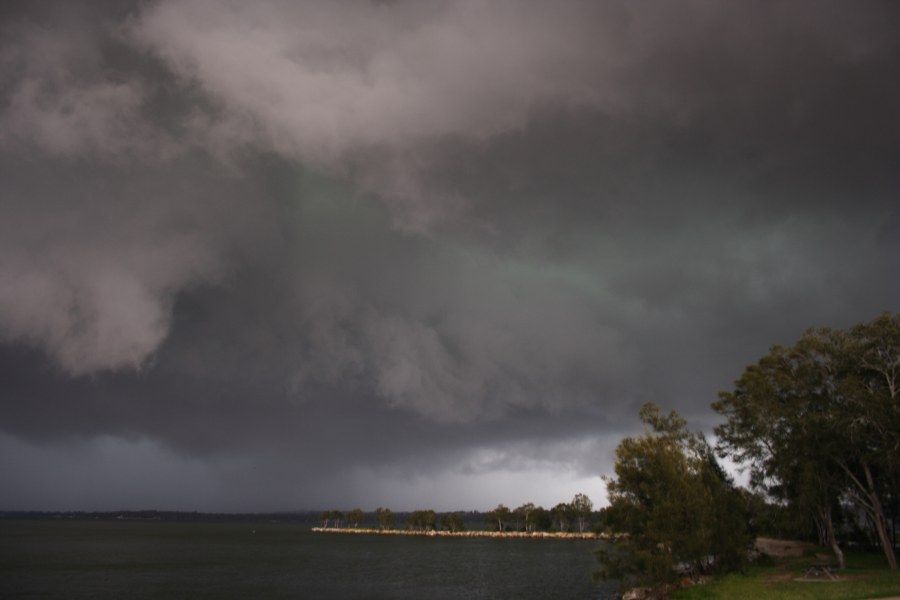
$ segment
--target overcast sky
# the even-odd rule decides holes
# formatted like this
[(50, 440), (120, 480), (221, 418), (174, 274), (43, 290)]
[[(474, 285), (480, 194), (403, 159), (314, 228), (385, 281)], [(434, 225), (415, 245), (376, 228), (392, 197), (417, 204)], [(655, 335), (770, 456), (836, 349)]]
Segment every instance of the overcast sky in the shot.
[(678, 411), (700, 430), (719, 422), (709, 403), (774, 343), (791, 343), (810, 326), (844, 327), (900, 308), (900, 3), (869, 1), (626, 2), (414, 1), (329, 2), (188, 0), (65, 2), (3, 2), (0, 14), (0, 509), (71, 510), (160, 509), (227, 511), (342, 508), (483, 509), (532, 501), (549, 507), (584, 491), (601, 505), (616, 443), (638, 430), (637, 409), (647, 400)]

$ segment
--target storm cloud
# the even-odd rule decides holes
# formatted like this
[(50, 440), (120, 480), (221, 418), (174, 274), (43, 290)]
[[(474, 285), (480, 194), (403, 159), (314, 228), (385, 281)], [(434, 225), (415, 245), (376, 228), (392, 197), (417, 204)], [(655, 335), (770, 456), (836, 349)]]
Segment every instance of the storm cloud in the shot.
[(161, 2), (137, 3), (10, 3), (0, 13), (0, 434), (5, 478), (0, 508), (169, 508), (253, 510), (361, 505), (446, 509), (567, 500), (580, 490), (600, 499), (616, 441), (636, 428), (636, 408), (648, 400), (682, 411), (698, 429), (715, 423), (708, 403), (772, 344), (790, 342), (809, 326), (843, 326), (898, 309), (900, 153), (900, 7), (890, 2), (757, 3), (499, 2)]

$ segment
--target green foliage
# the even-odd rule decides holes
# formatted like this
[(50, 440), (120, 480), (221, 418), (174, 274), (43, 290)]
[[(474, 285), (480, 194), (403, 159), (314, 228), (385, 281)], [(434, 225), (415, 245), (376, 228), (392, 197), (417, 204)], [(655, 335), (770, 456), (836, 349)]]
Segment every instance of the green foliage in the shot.
[(532, 503), (527, 503), (518, 507), (512, 511), (513, 525), (513, 530), (520, 531), (532, 532), (535, 530), (533, 517), (536, 506)]
[(857, 325), (846, 331), (826, 329), (808, 330), (792, 347), (775, 346), (754, 365), (749, 366), (735, 383), (734, 391), (721, 393), (713, 408), (727, 418), (716, 430), (720, 452), (751, 468), (751, 484), (814, 524), (820, 543), (831, 545), (840, 562), (842, 554), (835, 533), (834, 521), (840, 514), (839, 500), (848, 499), (864, 512), (882, 546), (888, 564), (896, 569), (896, 561), (888, 531), (886, 514), (900, 496), (900, 315), (885, 314), (868, 323)]
[(348, 525), (355, 528), (359, 528), (360, 524), (363, 520), (365, 516), (363, 510), (359, 508), (356, 508), (347, 513), (346, 517)]
[(435, 530), (437, 526), (437, 517), (435, 511), (431, 510), (418, 510), (411, 512), (407, 519), (407, 528), (414, 530)]
[(385, 530), (393, 529), (395, 523), (394, 516), (391, 510), (383, 507), (380, 507), (375, 510), (376, 523), (377, 522), (380, 529)]
[(463, 518), (460, 513), (452, 512), (454, 513), (447, 513), (442, 515), (440, 519), (440, 525), (442, 529), (452, 532), (458, 532), (466, 530)]
[(551, 530), (553, 525), (550, 511), (540, 506), (536, 506), (531, 513), (529, 518), (532, 529), (532, 531), (547, 531)]
[(648, 404), (641, 408), (640, 416), (645, 425), (645, 434), (624, 439), (616, 449), (615, 478), (607, 478), (610, 505), (603, 512), (604, 523), (617, 538), (615, 543), (599, 550), (597, 556), (601, 566), (599, 578), (621, 580), (623, 587), (671, 583), (684, 574), (696, 576), (711, 572), (725, 572), (742, 566), (751, 540), (747, 528), (747, 516), (743, 499), (719, 466), (711, 450), (701, 435), (688, 433), (685, 421), (674, 412), (664, 416), (655, 405)]
[(558, 531), (565, 532), (572, 528), (574, 521), (574, 515), (572, 509), (572, 505), (568, 503), (559, 503), (550, 510), (550, 514), (552, 522), (552, 527), (556, 528)]
[(506, 530), (511, 519), (512, 513), (509, 508), (502, 504), (500, 504), (486, 515), (486, 523), (489, 529), (499, 531), (501, 532)]
[(342, 511), (338, 510), (333, 510), (328, 513), (331, 519), (334, 527), (338, 528), (342, 527), (344, 519), (344, 515)]
[(326, 528), (330, 526), (337, 528), (341, 527), (344, 517), (343, 513), (338, 510), (331, 510), (329, 511), (323, 511), (320, 516), (322, 527)]
[(593, 509), (593, 504), (589, 497), (582, 493), (577, 493), (571, 503), (571, 512), (577, 525), (579, 532), (585, 532), (589, 527)]

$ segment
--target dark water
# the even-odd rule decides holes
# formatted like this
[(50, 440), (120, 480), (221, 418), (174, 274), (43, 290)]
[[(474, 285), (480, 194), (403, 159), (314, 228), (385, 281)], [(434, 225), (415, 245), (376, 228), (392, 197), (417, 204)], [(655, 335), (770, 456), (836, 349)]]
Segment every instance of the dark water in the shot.
[(596, 565), (591, 550), (598, 544), (592, 541), (384, 536), (312, 533), (304, 526), (292, 524), (127, 522), (89, 521), (10, 521), (0, 521), (0, 598), (289, 598), (370, 600), (449, 599), (576, 600), (607, 597), (614, 585), (593, 583), (590, 576)]

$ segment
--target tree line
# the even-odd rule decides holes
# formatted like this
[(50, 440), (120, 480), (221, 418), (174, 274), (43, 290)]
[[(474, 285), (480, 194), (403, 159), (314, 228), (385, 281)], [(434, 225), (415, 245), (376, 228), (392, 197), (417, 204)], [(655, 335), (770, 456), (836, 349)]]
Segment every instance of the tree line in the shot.
[[(533, 503), (526, 503), (512, 510), (502, 503), (490, 511), (482, 514), (484, 528), (489, 531), (508, 532), (535, 532), (554, 531), (569, 532), (573, 531), (584, 532), (591, 530), (594, 515), (593, 504), (587, 495), (578, 492), (571, 502), (558, 504), (549, 510)], [(404, 528), (417, 531), (442, 530), (456, 532), (466, 530), (466, 519), (461, 511), (438, 514), (433, 510), (415, 510), (405, 514)], [(367, 514), (361, 509), (357, 508), (345, 513), (339, 510), (322, 511), (320, 518), (321, 528), (361, 528), (366, 524)], [(388, 508), (380, 507), (371, 514), (376, 529), (391, 530), (397, 528), (397, 515)]]
[[(617, 543), (598, 551), (599, 577), (620, 579), (624, 586), (669, 583), (682, 576), (726, 572), (743, 567), (755, 535), (776, 530), (796, 535), (809, 532), (822, 545), (831, 547), (839, 567), (844, 568), (843, 543), (868, 540), (879, 547), (889, 568), (896, 569), (895, 524), (900, 505), (900, 316), (888, 314), (844, 330), (822, 328), (808, 330), (793, 346), (774, 346), (755, 364), (748, 366), (730, 391), (721, 392), (711, 407), (726, 420), (714, 429), (717, 440), (714, 446), (701, 434), (688, 431), (686, 421), (673, 411), (665, 415), (657, 405), (647, 404), (639, 411), (644, 433), (623, 439), (616, 450), (615, 476), (606, 478), (610, 505), (600, 512), (602, 528), (618, 537)], [(750, 472), (750, 490), (737, 487), (716, 459), (728, 457)]]

